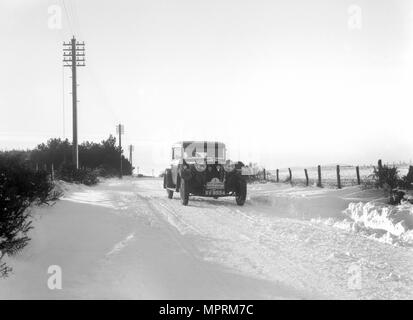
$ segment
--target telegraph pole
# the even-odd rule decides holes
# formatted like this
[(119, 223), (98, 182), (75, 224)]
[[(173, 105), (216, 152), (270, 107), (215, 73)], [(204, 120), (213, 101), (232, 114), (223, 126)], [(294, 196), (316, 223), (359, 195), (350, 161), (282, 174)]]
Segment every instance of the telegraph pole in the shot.
[(120, 124), (118, 124), (116, 128), (117, 133), (119, 134), (119, 139), (120, 157), (120, 178), (122, 178), (122, 152), (121, 137), (123, 133), (124, 135), (124, 125)]
[(76, 41), (74, 35), (70, 43), (63, 43), (63, 47), (64, 67), (71, 67), (72, 73), (72, 98), (73, 128), (73, 132), (72, 161), (77, 170), (79, 168), (78, 153), (77, 114), (77, 67), (85, 67), (85, 46), (84, 42), (81, 43)]
[(134, 146), (133, 145), (129, 145), (129, 159), (131, 166), (133, 166), (132, 163), (132, 154), (134, 150)]

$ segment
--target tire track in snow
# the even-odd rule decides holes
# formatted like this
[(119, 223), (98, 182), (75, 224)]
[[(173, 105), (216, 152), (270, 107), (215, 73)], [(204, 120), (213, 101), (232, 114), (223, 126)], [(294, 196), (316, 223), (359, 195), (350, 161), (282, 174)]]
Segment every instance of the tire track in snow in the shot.
[[(193, 198), (188, 207), (183, 207), (177, 199), (167, 200), (161, 187), (155, 187), (154, 182), (142, 183), (140, 188), (161, 219), (181, 235), (199, 237), (195, 250), (203, 252), (203, 258), (227, 266), (242, 273), (287, 284), (310, 292), (312, 297), (316, 294), (334, 298), (373, 298), (406, 297), (407, 283), (400, 286), (400, 296), (393, 291), (399, 288), (397, 282), (384, 282), (377, 278), (377, 272), (393, 271), (391, 262), (394, 258), (397, 267), (402, 257), (401, 253), (359, 237), (330, 227), (313, 223), (307, 220), (269, 215), (271, 207), (265, 207), (248, 204), (240, 209), (231, 202), (223, 200), (210, 200)], [(363, 266), (363, 290), (351, 290), (348, 286), (348, 268), (353, 262)], [(389, 259), (390, 263), (386, 270), (376, 270), (378, 266)], [(381, 258), (380, 252), (390, 253), (393, 257)]]
[[(319, 287), (322, 287), (324, 292), (320, 293), (330, 298), (338, 296), (342, 298), (346, 296), (350, 298), (341, 288), (334, 285), (331, 281), (327, 280), (324, 274), (320, 274), (318, 270), (314, 269), (310, 270), (301, 265), (296, 263), (296, 261), (287, 257), (287, 253), (291, 249), (282, 250), (283, 247), (288, 248), (287, 244), (281, 242), (277, 239), (269, 235), (273, 230), (269, 230), (268, 226), (261, 222), (256, 218), (253, 217), (236, 208), (235, 212), (254, 224), (255, 230), (258, 228), (258, 233), (251, 236), (251, 240), (255, 242), (259, 246), (265, 248), (270, 256), (274, 256), (273, 249), (274, 242), (278, 243), (277, 247), (281, 249), (283, 255), (278, 255), (274, 257), (277, 260), (281, 259), (284, 272), (290, 276), (304, 288), (310, 288), (314, 292), (320, 291)], [(292, 267), (294, 269), (298, 269), (298, 272), (291, 272)], [(290, 267), (285, 268), (285, 266), (294, 266)]]
[(130, 241), (134, 240), (135, 234), (136, 233), (131, 233), (121, 241), (116, 244), (115, 245), (106, 255), (106, 257), (108, 257), (124, 249)]
[[(287, 284), (295, 283), (295, 287), (305, 294), (310, 291), (312, 296), (315, 294), (322, 297), (325, 293), (318, 293), (319, 283), (319, 279), (310, 283), (308, 280), (314, 278), (311, 273), (301, 268), (301, 276), (292, 270), (298, 268), (291, 268), (293, 262), (285, 257), (278, 254), (279, 248), (270, 247), (263, 244), (260, 238), (256, 237), (234, 225), (233, 221), (239, 220), (239, 210), (232, 210), (229, 202), (222, 207), (202, 208), (189, 206), (185, 207), (181, 206), (179, 202), (159, 198), (149, 197), (151, 204), (161, 207), (159, 211), (165, 220), (170, 223), (169, 213), (175, 216), (175, 221), (173, 227), (180, 233), (187, 230), (192, 230), (198, 235), (210, 241), (217, 240), (214, 234), (208, 236), (208, 231), (195, 227), (193, 223), (185, 220), (184, 211), (193, 211), (187, 214), (201, 218), (196, 221), (204, 226), (212, 223), (204, 220), (206, 219), (217, 225), (225, 229), (224, 233), (233, 241), (222, 243), (222, 239), (218, 239), (218, 247), (225, 247), (228, 251), (242, 252), (241, 262), (246, 259), (251, 264), (256, 265), (258, 259), (258, 268), (270, 269), (265, 272), (267, 276), (263, 277), (253, 272), (253, 275), (264, 279), (286, 284), (285, 277), (287, 274), (290, 279)], [(231, 267), (241, 272), (245, 272), (242, 266), (230, 263)], [(250, 230), (256, 230), (255, 226), (250, 224), (245, 228)], [(259, 257), (252, 259), (248, 256), (252, 252)], [(232, 221), (228, 221), (228, 214), (232, 215)], [(256, 220), (249, 218), (250, 222), (256, 223)], [(222, 263), (222, 257), (218, 257), (219, 263)], [(176, 222), (184, 224), (184, 228), (176, 223)], [(246, 253), (242, 251), (249, 247)], [(231, 242), (231, 246), (226, 245)], [(337, 293), (337, 289), (332, 292)], [(228, 265), (228, 261), (224, 264)], [(205, 202), (201, 200), (200, 203)]]
[[(170, 239), (176, 243), (178, 247), (182, 249), (187, 255), (191, 260), (195, 267), (199, 269), (201, 274), (208, 274), (212, 281), (216, 283), (221, 283), (223, 279), (219, 279), (214, 273), (209, 272), (205, 266), (202, 257), (200, 253), (195, 246), (191, 245), (190, 242), (184, 240), (182, 236), (176, 226), (172, 225), (167, 221), (165, 221), (164, 217), (161, 212), (157, 209), (152, 197), (142, 196), (138, 191), (137, 196), (140, 202), (144, 202), (147, 207), (153, 215), (158, 223), (163, 226), (162, 230), (166, 231), (168, 234)], [(224, 296), (233, 296), (233, 293), (229, 291), (226, 287), (222, 287), (221, 290)], [(197, 230), (196, 228), (192, 228), (193, 230)]]
[[(275, 278), (279, 281), (285, 281), (286, 275), (290, 280), (287, 282), (292, 282), (299, 288), (304, 291), (310, 291), (312, 295), (332, 297), (338, 294), (342, 297), (346, 295), (340, 289), (328, 282), (326, 284), (325, 277), (321, 276), (314, 270), (308, 270), (293, 260), (288, 258), (289, 249), (283, 250), (288, 245), (266, 234), (269, 230), (267, 225), (260, 223), (259, 220), (246, 214), (241, 210), (249, 210), (246, 208), (240, 209), (236, 206), (234, 210), (228, 206), (221, 209), (221, 217), (228, 218), (228, 213), (233, 216), (228, 219), (231, 221), (238, 221), (237, 230), (250, 240), (250, 244), (254, 247), (255, 251), (261, 253), (262, 263), (269, 268), (267, 273), (271, 278)], [(320, 292), (320, 283), (322, 283), (323, 292)], [(240, 214), (244, 221), (240, 221)], [(246, 219), (250, 223), (245, 223)], [(263, 240), (267, 240), (266, 244)]]

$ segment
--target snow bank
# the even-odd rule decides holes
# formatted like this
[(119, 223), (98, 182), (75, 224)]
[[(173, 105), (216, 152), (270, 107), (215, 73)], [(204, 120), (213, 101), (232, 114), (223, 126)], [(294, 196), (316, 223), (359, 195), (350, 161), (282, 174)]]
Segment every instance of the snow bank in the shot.
[(349, 187), (341, 189), (335, 189), (311, 187), (305, 187), (291, 186), (284, 184), (264, 184), (250, 187), (248, 189), (250, 193), (247, 204), (253, 205), (255, 208), (259, 207), (261, 211), (265, 211), (285, 217), (310, 219), (324, 219), (333, 218), (342, 220), (347, 217), (343, 212), (351, 202), (360, 201), (366, 202), (379, 199), (381, 195), (376, 192), (372, 193), (368, 191), (362, 190), (358, 187)]
[(388, 197), (379, 190), (363, 190), (358, 187), (351, 187), (340, 189), (335, 189), (291, 186), (276, 184), (256, 184), (248, 187), (250, 192), (249, 203), (255, 207), (259, 207), (262, 212), (267, 211), (272, 215), (276, 214), (280, 216), (292, 218), (307, 219), (315, 223), (319, 223), (363, 235), (381, 242), (406, 246), (413, 246), (413, 205), (408, 203), (397, 206), (387, 205)]
[(80, 191), (84, 190), (86, 187), (85, 185), (73, 183), (66, 182), (62, 180), (58, 180), (56, 181), (55, 182), (55, 191), (62, 192), (63, 195), (71, 192)]
[(413, 246), (413, 205), (408, 203), (397, 206), (394, 206), (372, 201), (367, 203), (359, 202), (355, 203), (351, 202), (343, 212), (347, 218), (343, 219), (336, 219), (332, 218), (324, 220), (314, 220), (314, 222), (319, 222), (349, 231), (356, 232), (373, 239), (382, 242), (395, 245)]
[(400, 236), (408, 231), (413, 229), (413, 205), (407, 204), (395, 206), (373, 203), (363, 203), (350, 203), (348, 208), (345, 211), (351, 219), (358, 223), (359, 223), (368, 228), (384, 230), (396, 236)]

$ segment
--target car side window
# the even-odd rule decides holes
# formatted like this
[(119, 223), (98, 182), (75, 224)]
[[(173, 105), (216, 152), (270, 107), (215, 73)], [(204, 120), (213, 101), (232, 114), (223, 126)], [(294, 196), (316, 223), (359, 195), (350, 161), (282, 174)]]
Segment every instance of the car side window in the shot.
[(182, 158), (182, 154), (181, 149), (180, 147), (176, 147), (174, 148), (173, 149), (173, 153), (172, 157), (175, 161), (175, 159), (180, 159)]

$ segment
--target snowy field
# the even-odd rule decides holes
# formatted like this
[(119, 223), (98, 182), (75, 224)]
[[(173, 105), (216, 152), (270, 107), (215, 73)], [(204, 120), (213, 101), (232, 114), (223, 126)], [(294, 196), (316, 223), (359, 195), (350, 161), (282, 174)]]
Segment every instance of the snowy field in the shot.
[[(99, 298), (126, 299), (323, 299), (413, 299), (413, 209), (410, 204), (392, 208), (384, 204), (384, 195), (378, 190), (364, 191), (355, 186), (340, 190), (310, 187), (306, 188), (273, 183), (249, 185), (249, 196), (245, 207), (237, 207), (233, 198), (217, 199), (191, 198), (188, 207), (182, 207), (177, 194), (171, 201), (167, 198), (160, 179), (125, 178), (121, 181), (116, 179), (107, 180), (94, 187), (64, 184), (65, 196), (53, 206), (33, 209), (34, 227), (30, 234), (32, 241), (19, 255), (8, 260), (14, 271), (8, 279), (0, 279), (0, 298), (81, 299)], [(49, 265), (59, 265), (63, 272), (63, 289), (50, 291), (47, 286)]]

